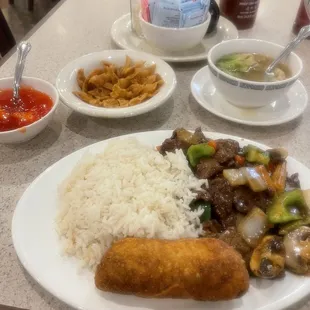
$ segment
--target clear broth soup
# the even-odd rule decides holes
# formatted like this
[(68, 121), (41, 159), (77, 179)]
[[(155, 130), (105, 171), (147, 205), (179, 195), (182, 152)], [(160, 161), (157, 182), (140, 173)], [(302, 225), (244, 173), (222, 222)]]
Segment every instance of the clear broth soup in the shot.
[[(218, 59), (216, 63), (216, 67), (222, 71), (232, 76), (242, 79), (250, 81), (260, 82), (264, 82), (265, 78), (264, 74), (269, 65), (273, 62), (274, 58), (262, 54), (252, 53), (232, 53), (224, 56)], [(285, 80), (292, 77), (292, 73), (290, 69), (287, 64), (279, 63), (273, 71), (274, 75), (274, 81), (280, 81)]]

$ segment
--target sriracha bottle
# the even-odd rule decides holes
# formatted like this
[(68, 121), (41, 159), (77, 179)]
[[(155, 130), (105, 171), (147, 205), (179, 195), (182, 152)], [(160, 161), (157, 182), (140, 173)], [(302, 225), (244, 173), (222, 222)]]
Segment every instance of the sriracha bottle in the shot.
[(248, 29), (253, 27), (256, 17), (259, 5), (260, 0), (220, 0), (220, 9), (221, 13), (224, 17), (228, 19), (240, 30)]
[[(304, 0), (302, 0), (299, 7), (295, 21), (293, 25), (293, 33), (297, 35), (301, 28), (305, 26), (310, 24), (310, 20), (306, 11), (306, 6), (305, 8)], [(308, 38), (309, 40), (309, 37)]]

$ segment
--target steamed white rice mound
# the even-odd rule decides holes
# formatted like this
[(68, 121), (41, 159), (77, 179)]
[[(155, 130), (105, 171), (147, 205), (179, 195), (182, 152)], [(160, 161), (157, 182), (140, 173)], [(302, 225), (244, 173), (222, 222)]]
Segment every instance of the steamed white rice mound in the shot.
[(88, 266), (93, 269), (100, 261), (104, 253), (113, 241), (129, 236), (153, 238), (171, 239), (197, 237), (203, 231), (199, 220), (202, 210), (191, 211), (189, 205), (196, 195), (193, 190), (197, 191), (201, 190), (201, 184), (207, 184), (207, 180), (199, 180), (194, 176), (182, 151), (179, 151), (162, 156), (159, 152), (148, 146), (143, 145), (136, 140), (127, 138), (115, 140), (109, 144), (103, 153), (95, 155), (88, 155), (76, 166), (66, 181), (61, 185), (59, 195), (60, 207), (57, 219), (57, 230), (64, 243), (64, 250), (66, 254), (75, 256), (83, 261), (84, 265)]

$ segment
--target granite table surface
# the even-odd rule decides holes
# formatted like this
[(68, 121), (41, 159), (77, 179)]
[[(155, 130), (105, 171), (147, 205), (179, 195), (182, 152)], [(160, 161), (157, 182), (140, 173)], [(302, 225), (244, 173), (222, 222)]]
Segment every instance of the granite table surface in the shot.
[[(207, 63), (203, 61), (189, 64), (172, 64), (177, 76), (178, 84), (176, 91), (167, 104), (150, 113), (129, 119), (115, 120), (97, 119), (77, 114), (61, 104), (45, 131), (28, 143), (12, 146), (4, 145), (0, 146), (0, 276), (0, 304), (36, 310), (63, 309), (71, 309), (37, 285), (22, 267), (15, 253), (11, 237), (11, 219), (17, 202), (28, 185), (49, 166), (74, 151), (101, 140), (133, 132), (167, 129), (173, 129), (179, 126), (190, 128), (201, 126), (203, 130), (231, 134), (254, 140), (272, 146), (284, 146), (293, 157), (310, 167), (310, 108), (309, 106), (301, 118), (284, 125), (262, 128), (245, 126), (228, 122), (217, 117), (202, 109), (195, 101), (190, 92), (190, 82), (196, 71)], [(70, 61), (87, 53), (115, 48), (110, 36), (110, 29), (113, 22), (118, 18), (129, 11), (129, 0), (66, 0), (57, 9), (29, 38), (33, 47), (27, 61), (25, 75), (38, 77), (54, 83), (58, 72)], [(268, 40), (284, 45), (293, 37), (291, 30), (300, 0), (261, 0), (258, 16), (254, 28), (240, 33), (240, 37), (248, 37)], [(303, 60), (305, 69), (301, 78), (307, 90), (310, 91), (310, 41), (304, 41), (296, 51)], [(12, 76), (17, 54), (13, 54), (0, 68), (0, 77)], [(290, 309), (310, 310), (310, 297)]]

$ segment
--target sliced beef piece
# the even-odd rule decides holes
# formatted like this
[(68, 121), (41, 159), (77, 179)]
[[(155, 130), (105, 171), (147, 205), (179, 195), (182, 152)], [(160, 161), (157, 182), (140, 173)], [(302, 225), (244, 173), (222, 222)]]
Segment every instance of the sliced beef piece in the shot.
[(231, 246), (242, 255), (248, 269), (249, 271), (249, 264), (253, 250), (243, 239), (239, 233), (237, 231), (235, 227), (230, 227), (230, 228), (226, 230), (220, 234), (219, 239), (225, 242)]
[(232, 169), (236, 168), (237, 169), (242, 167), (237, 163), (236, 163), (234, 159), (232, 159), (230, 160), (229, 161), (225, 163), (225, 168)]
[(233, 212), (233, 190), (228, 181), (223, 178), (214, 178), (216, 179), (210, 181), (209, 184), (209, 190), (211, 195), (213, 208), (212, 209), (216, 217), (219, 221), (221, 223), (227, 219)]
[(195, 173), (196, 177), (200, 179), (209, 179), (215, 176), (219, 173), (223, 171), (223, 168), (215, 159), (211, 158), (204, 158), (206, 159), (201, 159), (199, 164), (197, 165)]
[(289, 177), (288, 176), (286, 181), (287, 183), (287, 187), (288, 185), (289, 189), (292, 189), (301, 188), (300, 184), (299, 175), (300, 174), (296, 173), (294, 174)]
[(197, 192), (196, 201), (201, 200), (208, 202), (211, 202), (212, 198), (211, 199), (211, 195), (209, 191), (205, 189), (200, 190), (202, 191)]
[(193, 144), (198, 144), (207, 142), (208, 140), (204, 135), (202, 132), (201, 128), (197, 128), (193, 134), (182, 128), (177, 128), (179, 129), (174, 130), (172, 136), (164, 141), (160, 148), (160, 150), (161, 154), (165, 154), (168, 152), (175, 152), (176, 149), (181, 149), (186, 150)]
[(228, 162), (233, 159), (236, 154), (240, 151), (240, 147), (238, 142), (230, 139), (220, 139), (216, 141), (217, 143), (217, 151), (214, 157), (217, 161), (221, 164)]
[(176, 149), (181, 149), (182, 147), (181, 141), (178, 139), (177, 138), (177, 131), (181, 129), (177, 129), (175, 130), (174, 130), (171, 137), (165, 140), (162, 144), (160, 148), (160, 153), (164, 155), (165, 154), (168, 152), (175, 152)]
[(235, 213), (231, 213), (227, 218), (223, 219), (222, 219), (221, 223), (224, 229), (227, 229), (231, 227), (235, 227), (236, 225), (237, 217)]
[(209, 237), (218, 238), (220, 233), (223, 231), (223, 227), (221, 226), (217, 220), (215, 220), (213, 219), (203, 223), (203, 229), (205, 233), (204, 237)]
[(164, 155), (165, 154), (168, 152), (175, 152), (176, 149), (180, 149), (180, 146), (177, 140), (173, 138), (167, 138), (163, 143), (160, 148), (160, 153)]
[(235, 209), (241, 213), (246, 214), (254, 208), (256, 207), (261, 209), (265, 212), (272, 200), (270, 196), (269, 196), (267, 192), (262, 192), (258, 193), (254, 192), (249, 188), (246, 186), (240, 186), (234, 189), (233, 198), (233, 204)]

